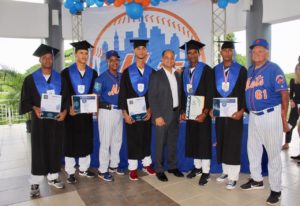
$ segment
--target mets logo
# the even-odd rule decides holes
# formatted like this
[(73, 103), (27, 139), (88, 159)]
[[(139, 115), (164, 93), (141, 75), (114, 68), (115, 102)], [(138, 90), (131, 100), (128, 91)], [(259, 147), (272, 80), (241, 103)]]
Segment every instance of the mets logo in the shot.
[[(148, 54), (147, 59), (147, 64), (156, 69), (161, 67), (161, 55), (163, 50), (170, 49), (174, 51), (176, 60), (175, 67), (180, 68), (184, 66), (185, 62), (185, 51), (180, 51), (179, 47), (185, 42), (191, 39), (202, 41), (196, 32), (183, 18), (172, 12), (161, 8), (153, 7), (147, 7), (142, 18), (138, 20), (131, 20), (124, 12), (114, 17), (105, 25), (102, 28), (99, 32), (94, 42), (94, 48), (92, 51), (90, 66), (94, 68), (99, 74), (107, 70), (107, 66), (106, 62), (105, 53), (110, 50), (114, 50), (118, 51), (120, 58), (120, 72), (121, 72), (134, 62), (135, 58), (132, 45), (129, 41), (131, 39), (147, 39), (150, 41), (147, 45)], [(206, 60), (204, 51), (201, 51), (202, 62)]]
[(282, 75), (277, 75), (276, 78), (276, 82), (279, 84), (284, 84), (285, 80), (284, 76)]

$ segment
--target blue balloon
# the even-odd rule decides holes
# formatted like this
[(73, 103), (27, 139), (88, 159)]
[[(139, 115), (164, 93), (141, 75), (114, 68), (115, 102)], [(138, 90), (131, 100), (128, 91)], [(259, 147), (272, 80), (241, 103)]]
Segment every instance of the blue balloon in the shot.
[(66, 0), (64, 3), (64, 7), (68, 9), (70, 9), (73, 5), (73, 3), (74, 5), (73, 0)]
[(102, 7), (104, 4), (104, 0), (94, 0), (94, 1), (97, 6), (98, 7)]
[(234, 4), (238, 2), (240, 0), (228, 0), (228, 2)]
[(160, 2), (160, 0), (151, 0), (151, 5), (154, 6), (158, 6)]
[(83, 11), (84, 7), (83, 3), (79, 2), (81, 3), (75, 3), (75, 7), (77, 10), (78, 11)]
[(143, 6), (140, 4), (133, 2), (126, 4), (126, 12), (129, 17), (133, 19), (138, 19), (142, 17), (143, 15)]
[(76, 8), (74, 4), (73, 7), (72, 5), (69, 9), (69, 12), (73, 15), (77, 14), (78, 10)]
[(226, 8), (228, 4), (228, 0), (218, 0), (218, 6), (223, 9), (225, 9)]
[(108, 0), (106, 1), (110, 4), (114, 3), (115, 0)]
[(94, 0), (86, 0), (87, 7), (88, 5), (89, 7), (93, 5), (94, 5), (95, 1), (94, 3)]
[(168, 0), (160, 0), (163, 2), (168, 2)]

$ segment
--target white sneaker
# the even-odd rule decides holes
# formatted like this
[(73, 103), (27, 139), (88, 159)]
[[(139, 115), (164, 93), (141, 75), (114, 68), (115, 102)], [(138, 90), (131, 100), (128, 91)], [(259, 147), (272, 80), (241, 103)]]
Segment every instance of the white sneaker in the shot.
[(228, 177), (228, 175), (226, 174), (222, 174), (221, 176), (216, 179), (216, 180), (218, 183), (222, 183), (226, 181)]
[(50, 186), (54, 186), (55, 188), (62, 189), (64, 188), (64, 185), (60, 180), (56, 179), (54, 180), (49, 180), (48, 183)]
[(226, 186), (226, 189), (231, 190), (235, 189), (237, 182), (238, 181), (229, 180)]

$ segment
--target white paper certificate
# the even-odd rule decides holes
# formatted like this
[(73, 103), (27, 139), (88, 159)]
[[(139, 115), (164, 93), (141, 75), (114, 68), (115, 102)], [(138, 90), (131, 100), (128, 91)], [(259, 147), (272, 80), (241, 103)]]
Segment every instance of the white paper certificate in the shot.
[(216, 117), (232, 117), (232, 116), (236, 111), (237, 113), (238, 107), (238, 102), (237, 98), (214, 98), (213, 101), (213, 115)]
[(72, 104), (74, 108), (75, 112), (80, 113), (92, 113), (97, 112), (97, 95), (93, 94), (88, 94), (90, 95), (73, 95), (72, 98)]
[(42, 94), (41, 102), (41, 106), (42, 118), (47, 118), (54, 119), (56, 115), (57, 115), (60, 113), (61, 109), (61, 103), (62, 97), (61, 95), (57, 95), (48, 93), (47, 94), (43, 93), (45, 94)]
[(145, 97), (136, 97), (138, 98), (133, 98), (127, 99), (128, 111), (130, 116), (136, 121), (143, 121), (145, 116), (147, 112), (146, 105)]
[(203, 96), (198, 96), (190, 95), (187, 97), (186, 114), (186, 118), (190, 120), (195, 120), (198, 115), (202, 114), (203, 109), (204, 107), (204, 103), (205, 97)]

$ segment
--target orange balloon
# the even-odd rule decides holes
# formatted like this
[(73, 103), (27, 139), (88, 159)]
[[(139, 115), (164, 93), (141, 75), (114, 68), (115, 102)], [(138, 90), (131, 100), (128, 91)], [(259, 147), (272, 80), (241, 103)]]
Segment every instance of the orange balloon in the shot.
[(135, 0), (136, 3), (142, 4), (144, 0)]
[(126, 2), (130, 3), (134, 1), (132, 0), (126, 0)]
[(150, 0), (143, 0), (142, 4), (144, 8), (145, 7), (146, 7), (150, 5)]
[(126, 1), (124, 0), (115, 0), (114, 5), (115, 7), (119, 7)]

